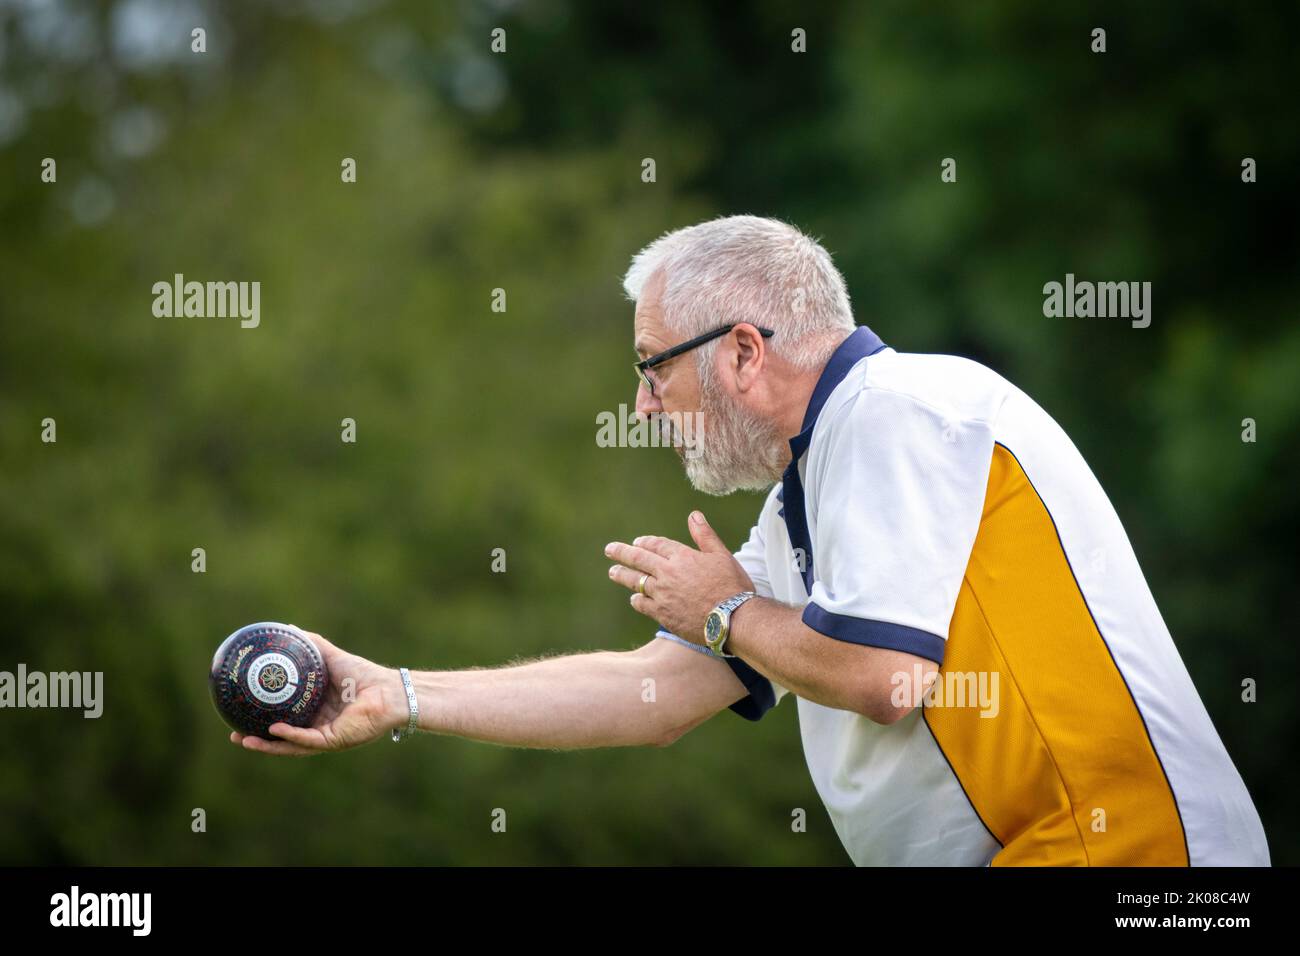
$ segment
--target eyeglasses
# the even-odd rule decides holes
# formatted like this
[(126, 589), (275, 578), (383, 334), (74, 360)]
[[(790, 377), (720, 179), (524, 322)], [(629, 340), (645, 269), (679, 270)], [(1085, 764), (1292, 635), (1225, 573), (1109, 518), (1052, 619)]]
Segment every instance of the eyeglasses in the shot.
[[(651, 395), (655, 395), (655, 384), (653, 379), (647, 374), (647, 370), (732, 331), (737, 326), (733, 324), (710, 331), (643, 360), (633, 363), (639, 379)], [(762, 337), (769, 338), (774, 335), (773, 329), (757, 328)]]

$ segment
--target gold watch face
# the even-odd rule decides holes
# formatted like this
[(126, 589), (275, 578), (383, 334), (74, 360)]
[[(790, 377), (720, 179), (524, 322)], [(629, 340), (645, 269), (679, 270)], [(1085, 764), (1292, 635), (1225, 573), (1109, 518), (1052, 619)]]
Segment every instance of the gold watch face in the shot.
[(722, 614), (715, 610), (710, 613), (706, 621), (705, 632), (706, 641), (711, 645), (716, 644), (722, 633), (723, 623)]

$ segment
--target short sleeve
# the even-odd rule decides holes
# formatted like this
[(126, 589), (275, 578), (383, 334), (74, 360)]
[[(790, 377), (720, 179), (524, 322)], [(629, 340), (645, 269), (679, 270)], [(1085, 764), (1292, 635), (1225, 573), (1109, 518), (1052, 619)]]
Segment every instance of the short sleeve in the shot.
[[(730, 705), (729, 709), (750, 721), (757, 721), (787, 693), (787, 689), (772, 681), (737, 657), (720, 658), (706, 646), (687, 641), (661, 628), (655, 636), (676, 641), (724, 662), (731, 668), (748, 692), (747, 696)], [(766, 545), (761, 527), (770, 508), (775, 508), (776, 487), (767, 499), (764, 510), (745, 543), (734, 555), (753, 581), (755, 593), (768, 598), (773, 595), (766, 557)]]
[(982, 516), (993, 447), (992, 432), (986, 421), (953, 419), (940, 410), (904, 394), (869, 387), (839, 409), (810, 449), (805, 478), (813, 559), (813, 585), (802, 618), (811, 629), (838, 640), (907, 652), (942, 664), (949, 626)]

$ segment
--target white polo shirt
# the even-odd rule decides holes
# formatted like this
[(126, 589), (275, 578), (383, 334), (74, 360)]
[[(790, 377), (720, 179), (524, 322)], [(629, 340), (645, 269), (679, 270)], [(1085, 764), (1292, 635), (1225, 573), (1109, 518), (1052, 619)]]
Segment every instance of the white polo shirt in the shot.
[[(1024, 393), (983, 365), (953, 356), (899, 354), (861, 326), (835, 352), (815, 389), (784, 480), (771, 490), (748, 540), (736, 554), (760, 594), (803, 608), (803, 622), (829, 639), (904, 651), (941, 664), (935, 695), (892, 726), (796, 697), (804, 751), (812, 779), (852, 860), (863, 865), (1269, 865), (1268, 847), (1254, 804), (1212, 724), (1160, 615), (1117, 515), (1089, 468), (1060, 427)], [(750, 692), (730, 709), (756, 721), (788, 692), (740, 659), (725, 659)], [(915, 690), (910, 679), (900, 680), (896, 691)]]

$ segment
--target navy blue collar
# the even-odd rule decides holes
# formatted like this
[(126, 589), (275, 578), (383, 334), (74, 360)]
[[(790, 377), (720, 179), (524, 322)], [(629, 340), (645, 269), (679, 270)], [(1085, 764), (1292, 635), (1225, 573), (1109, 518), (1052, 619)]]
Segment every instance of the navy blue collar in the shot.
[(789, 440), (792, 456), (792, 466), (796, 464), (810, 444), (813, 429), (820, 413), (833, 390), (840, 384), (854, 365), (862, 358), (875, 353), (886, 347), (882, 340), (867, 326), (858, 326), (837, 348), (828, 361), (812, 393), (799, 434)]

